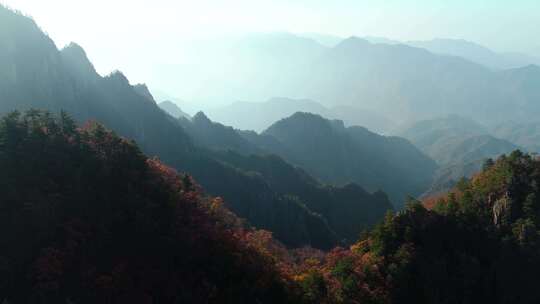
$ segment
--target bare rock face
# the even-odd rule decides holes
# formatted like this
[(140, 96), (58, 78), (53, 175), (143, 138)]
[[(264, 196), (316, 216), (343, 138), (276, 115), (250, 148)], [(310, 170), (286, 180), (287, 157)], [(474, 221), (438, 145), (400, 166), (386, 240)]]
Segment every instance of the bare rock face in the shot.
[[(504, 196), (494, 201), (492, 209), (493, 219), (493, 223), (498, 227), (505, 226), (511, 219), (512, 198), (510, 196), (508, 190), (504, 195)], [(491, 196), (490, 199), (491, 202)]]

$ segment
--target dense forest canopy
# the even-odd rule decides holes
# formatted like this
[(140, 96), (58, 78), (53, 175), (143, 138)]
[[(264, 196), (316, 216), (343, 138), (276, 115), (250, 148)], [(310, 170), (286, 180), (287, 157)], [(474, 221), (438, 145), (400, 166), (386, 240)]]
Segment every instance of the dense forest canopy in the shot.
[(304, 291), (304, 296), (317, 303), (475, 303), (482, 302), (505, 303), (537, 303), (540, 297), (535, 281), (540, 268), (540, 247), (538, 247), (540, 203), (538, 199), (539, 192), (540, 160), (518, 151), (494, 161), (490, 160), (485, 163), (483, 171), (469, 180), (463, 180), (448, 194), (428, 199), (422, 202), (411, 200), (405, 209), (395, 214), (388, 214), (385, 220), (348, 249), (336, 249), (326, 255), (324, 259), (303, 266), (308, 266), (300, 276), (300, 283)]
[(46, 112), (30, 111), (23, 114), (13, 112), (0, 120), (0, 182), (2, 193), (0, 220), (0, 256), (1, 266), (0, 292), (2, 300), (15, 303), (47, 303), (71, 301), (75, 303), (221, 303), (225, 302), (250, 303), (254, 300), (269, 303), (288, 301), (288, 287), (270, 258), (255, 247), (256, 237), (250, 237), (256, 232), (245, 227), (240, 220), (226, 209), (220, 199), (206, 196), (190, 176), (180, 174), (155, 159), (146, 158), (134, 143), (120, 137), (96, 123), (90, 123), (83, 128), (77, 128), (71, 118), (64, 113), (56, 117)]
[(464, 179), (447, 195), (425, 199), (423, 204), (412, 199), (403, 211), (388, 214), (384, 220), (350, 247), (336, 248), (326, 253), (307, 248), (299, 250), (286, 249), (267, 232), (255, 230), (226, 209), (221, 199), (207, 196), (189, 175), (180, 174), (156, 160), (146, 158), (132, 141), (124, 140), (95, 122), (78, 129), (73, 120), (63, 112), (58, 115), (32, 110), (23, 114), (14, 112), (2, 118), (0, 125), (0, 183), (2, 187), (0, 257), (3, 275), (0, 286), (3, 298), (13, 303), (70, 301), (81, 303), (130, 301), (136, 303), (165, 302), (251, 303), (255, 299), (262, 303), (469, 303), (488, 300), (497, 303), (536, 303), (540, 297), (534, 282), (540, 267), (539, 226), (540, 212), (540, 161), (519, 151), (484, 164), (484, 170), (469, 180)]

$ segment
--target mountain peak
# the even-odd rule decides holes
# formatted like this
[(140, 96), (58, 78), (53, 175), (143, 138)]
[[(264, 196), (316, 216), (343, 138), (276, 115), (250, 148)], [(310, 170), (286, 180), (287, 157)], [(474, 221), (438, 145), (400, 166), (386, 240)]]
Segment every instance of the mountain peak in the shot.
[(266, 129), (263, 133), (272, 135), (276, 133), (289, 133), (291, 129), (300, 132), (311, 130), (316, 130), (320, 133), (326, 133), (331, 132), (334, 127), (330, 121), (326, 119), (319, 115), (306, 112), (297, 112), (292, 115), (286, 118), (284, 118), (276, 122)]
[(62, 50), (62, 52), (68, 52), (72, 54), (75, 54), (82, 58), (87, 59), (87, 57), (86, 53), (82, 47), (78, 44), (74, 42), (70, 42), (69, 44), (65, 46)]
[[(16, 25), (20, 26), (24, 24), (33, 28), (37, 29), (41, 31), (34, 20), (34, 19), (24, 14), (20, 11), (4, 4), (0, 2), (0, 24), (6, 22), (11, 25), (17, 24)], [(10, 30), (16, 29), (12, 27)], [(17, 23), (12, 23), (14, 21)]]
[(60, 51), (63, 59), (68, 65), (78, 73), (81, 73), (81, 75), (96, 75), (97, 73), (93, 65), (88, 58), (86, 53), (83, 48), (79, 45), (73, 42), (66, 46)]
[(193, 115), (192, 122), (197, 123), (211, 123), (211, 120), (207, 117), (205, 113), (201, 111), (199, 111), (194, 116)]
[(321, 115), (307, 112), (296, 112), (291, 116), (287, 119), (293, 120), (297, 120), (302, 121), (305, 123), (309, 123), (314, 125), (317, 124), (327, 124), (327, 123), (335, 129), (344, 129), (345, 127), (344, 123), (342, 120), (334, 119), (333, 120), (327, 119), (322, 116)]
[(128, 78), (120, 71), (118, 70), (116, 70), (112, 72), (105, 78), (112, 80), (112, 81), (116, 81), (123, 85), (130, 85)]
[(336, 45), (335, 49), (352, 49), (360, 47), (365, 47), (370, 45), (371, 44), (368, 40), (360, 38), (355, 36), (352, 36), (348, 38), (343, 40), (343, 41)]
[(320, 115), (307, 112), (296, 112), (288, 118), (284, 118), (286, 119), (290, 119), (292, 120), (299, 119), (307, 121), (323, 121), (327, 120)]
[(134, 86), (133, 87), (135, 91), (136, 92), (148, 100), (155, 104), (156, 103), (154, 98), (152, 94), (150, 92), (146, 84), (142, 83), (143, 84), (137, 84)]
[(178, 107), (176, 104), (169, 100), (165, 100), (161, 102), (160, 101), (159, 105), (164, 105)]

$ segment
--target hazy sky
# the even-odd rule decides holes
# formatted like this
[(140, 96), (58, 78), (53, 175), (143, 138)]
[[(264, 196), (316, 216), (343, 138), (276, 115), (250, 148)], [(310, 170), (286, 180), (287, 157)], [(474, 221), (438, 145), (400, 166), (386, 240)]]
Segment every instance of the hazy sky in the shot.
[(131, 60), (145, 60), (141, 56), (149, 47), (162, 50), (161, 60), (174, 62), (178, 56), (177, 48), (170, 47), (195, 38), (246, 32), (263, 31), (316, 32), (344, 36), (380, 36), (401, 40), (431, 39), (436, 37), (449, 38), (461, 38), (480, 43), (499, 51), (517, 51), (540, 55), (540, 0), (419, 0), (415, 1), (395, 0), (156, 0), (0, 0), (5, 4), (32, 16), (50, 35), (60, 47), (73, 40), (82, 45), (101, 72), (117, 68), (125, 70), (130, 68), (124, 66)]

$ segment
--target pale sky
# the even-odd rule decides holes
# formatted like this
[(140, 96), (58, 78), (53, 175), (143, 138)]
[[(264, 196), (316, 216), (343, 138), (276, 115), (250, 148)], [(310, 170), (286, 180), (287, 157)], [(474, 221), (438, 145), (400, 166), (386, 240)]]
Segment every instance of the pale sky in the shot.
[(83, 46), (101, 73), (115, 69), (129, 70), (129, 61), (144, 60), (144, 52), (160, 50), (160, 60), (174, 62), (178, 56), (178, 46), (193, 39), (249, 32), (287, 31), (296, 33), (311, 32), (348, 36), (379, 36), (400, 40), (420, 40), (436, 38), (458, 38), (477, 42), (498, 51), (514, 51), (540, 55), (540, 0), (315, 0), (92, 0), (0, 0), (0, 2), (33, 17), (60, 47), (73, 40)]

